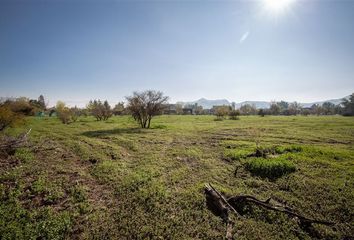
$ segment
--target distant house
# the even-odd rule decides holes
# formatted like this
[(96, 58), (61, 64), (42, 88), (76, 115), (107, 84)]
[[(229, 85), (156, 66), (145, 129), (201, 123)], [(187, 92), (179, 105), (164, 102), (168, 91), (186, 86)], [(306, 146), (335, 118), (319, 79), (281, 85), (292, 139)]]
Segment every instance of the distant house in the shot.
[(177, 114), (176, 108), (176, 104), (166, 104), (164, 110), (163, 109), (163, 114), (169, 114), (167, 115), (173, 114)]
[(182, 110), (184, 115), (194, 115), (195, 113), (194, 109), (192, 108), (183, 108)]
[(49, 108), (51, 109), (47, 109), (48, 115), (50, 117), (56, 117), (57, 116), (57, 112), (56, 112), (55, 108)]
[(196, 114), (196, 110), (198, 106), (198, 104), (196, 103), (192, 104), (189, 104), (184, 106), (182, 110), (183, 110), (183, 114), (186, 115), (194, 115)]
[(35, 116), (40, 117), (45, 117), (45, 115), (46, 115), (44, 111), (40, 111), (36, 112)]

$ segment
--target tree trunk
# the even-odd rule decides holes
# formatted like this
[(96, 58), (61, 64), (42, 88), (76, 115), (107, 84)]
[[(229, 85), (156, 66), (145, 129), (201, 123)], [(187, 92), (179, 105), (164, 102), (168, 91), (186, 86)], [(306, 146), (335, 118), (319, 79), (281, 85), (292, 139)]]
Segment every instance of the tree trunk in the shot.
[(150, 128), (150, 126), (151, 118), (153, 117), (149, 116), (148, 123), (148, 127), (146, 128)]

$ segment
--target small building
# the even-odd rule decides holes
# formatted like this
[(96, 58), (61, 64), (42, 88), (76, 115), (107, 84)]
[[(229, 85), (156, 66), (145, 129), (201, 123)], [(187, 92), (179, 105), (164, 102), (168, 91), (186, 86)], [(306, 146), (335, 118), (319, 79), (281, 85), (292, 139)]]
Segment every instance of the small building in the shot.
[(36, 112), (35, 116), (38, 117), (45, 117), (46, 115), (44, 111), (39, 111), (37, 112)]
[(163, 111), (163, 114), (169, 114), (167, 115), (173, 114), (177, 114), (176, 105), (177, 104), (166, 104)]
[(194, 109), (192, 108), (183, 108), (182, 110), (184, 115), (194, 115)]

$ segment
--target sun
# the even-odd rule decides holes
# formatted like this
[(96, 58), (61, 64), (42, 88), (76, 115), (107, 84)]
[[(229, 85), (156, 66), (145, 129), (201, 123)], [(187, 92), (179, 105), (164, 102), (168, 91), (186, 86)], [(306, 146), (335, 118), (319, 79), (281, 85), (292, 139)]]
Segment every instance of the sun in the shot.
[(263, 0), (264, 8), (269, 12), (277, 14), (281, 13), (287, 10), (290, 6), (295, 0)]

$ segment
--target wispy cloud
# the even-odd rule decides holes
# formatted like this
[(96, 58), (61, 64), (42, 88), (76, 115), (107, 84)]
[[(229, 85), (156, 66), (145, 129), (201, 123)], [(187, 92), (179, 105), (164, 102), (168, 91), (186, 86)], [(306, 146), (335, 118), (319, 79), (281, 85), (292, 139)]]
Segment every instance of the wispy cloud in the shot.
[(249, 31), (248, 31), (244, 33), (240, 39), (240, 43), (243, 43), (248, 37), (250, 33)]

